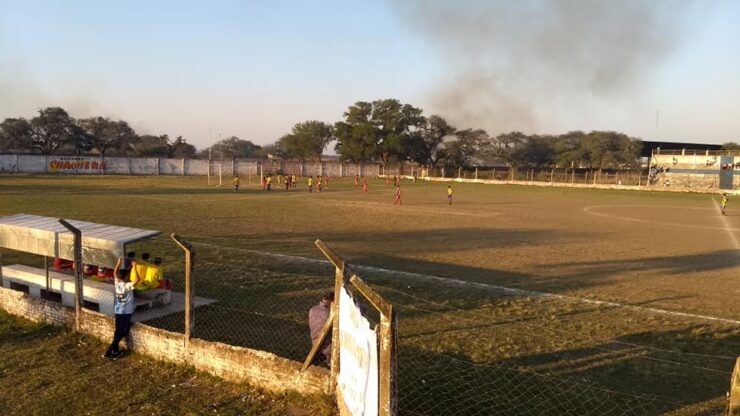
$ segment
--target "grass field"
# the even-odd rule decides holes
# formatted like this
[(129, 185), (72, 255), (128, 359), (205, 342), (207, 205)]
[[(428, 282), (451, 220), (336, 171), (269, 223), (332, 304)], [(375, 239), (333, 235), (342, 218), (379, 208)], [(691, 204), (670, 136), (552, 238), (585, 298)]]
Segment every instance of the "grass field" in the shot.
[(245, 384), (231, 383), (185, 368), (154, 361), (147, 357), (134, 354), (116, 362), (100, 359), (100, 353), (104, 346), (96, 340), (54, 327), (35, 324), (0, 311), (0, 386), (0, 413), (4, 415), (111, 415), (199, 415), (203, 414), (299, 416), (328, 415), (333, 413), (333, 404), (322, 397), (305, 398), (295, 395), (280, 395), (270, 394)]
[[(331, 284), (332, 270), (310, 259), (322, 259), (312, 242), (318, 237), (342, 254), (356, 271), (399, 307), (400, 331), (399, 374), (400, 407), (402, 414), (715, 414), (721, 411), (740, 342), (740, 306), (736, 304), (740, 221), (740, 207), (723, 218), (711, 196), (704, 195), (468, 184), (454, 184), (455, 204), (447, 206), (445, 184), (404, 182), (402, 206), (393, 206), (393, 191), (380, 180), (371, 181), (368, 197), (355, 190), (350, 180), (331, 180), (328, 192), (308, 194), (302, 182), (296, 191), (261, 192), (242, 178), (243, 191), (205, 186), (205, 178), (1, 176), (0, 181), (0, 214), (30, 213), (176, 232), (197, 244), (196, 294), (220, 300), (214, 306), (196, 310), (196, 336), (266, 349), (299, 361), (307, 351), (306, 310)], [(153, 244), (170, 259), (168, 274), (178, 280), (179, 252), (163, 238)], [(175, 315), (152, 323), (175, 330), (181, 319)], [(5, 251), (4, 264), (20, 257)]]

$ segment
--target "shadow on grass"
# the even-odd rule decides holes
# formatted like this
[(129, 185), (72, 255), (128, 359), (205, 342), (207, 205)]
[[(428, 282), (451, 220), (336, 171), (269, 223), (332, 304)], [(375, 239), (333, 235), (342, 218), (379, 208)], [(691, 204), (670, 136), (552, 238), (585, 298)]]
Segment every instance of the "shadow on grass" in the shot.
[(547, 414), (570, 415), (636, 415), (675, 414), (708, 415), (719, 414), (724, 408), (724, 395), (728, 387), (734, 360), (728, 357), (717, 357), (676, 353), (645, 346), (643, 344), (659, 345), (671, 339), (670, 347), (680, 350), (688, 345), (675, 344), (678, 339), (687, 344), (703, 341), (703, 345), (690, 347), (704, 352), (718, 350), (728, 353), (740, 345), (740, 337), (736, 331), (728, 338), (709, 340), (695, 337), (697, 327), (678, 331), (646, 332), (619, 338), (613, 343), (486, 363), (476, 363), (461, 354), (440, 353), (401, 343), (398, 364), (400, 413), (451, 415), (534, 415)]

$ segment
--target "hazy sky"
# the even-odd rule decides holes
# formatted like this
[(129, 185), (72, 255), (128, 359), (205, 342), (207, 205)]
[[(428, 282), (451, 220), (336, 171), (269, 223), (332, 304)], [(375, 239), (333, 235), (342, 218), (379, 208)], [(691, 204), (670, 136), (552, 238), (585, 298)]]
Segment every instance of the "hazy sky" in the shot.
[[(457, 128), (482, 127), (495, 134), (514, 128), (529, 133), (560, 133), (570, 130), (615, 129), (641, 138), (703, 142), (740, 141), (740, 0), (693, 2), (680, 0), (610, 1), (585, 0), (459, 1), (232, 1), (122, 1), (0, 1), (0, 117), (33, 116), (38, 107), (62, 106), (76, 117), (100, 115), (127, 120), (141, 133), (181, 135), (200, 148), (222, 136), (234, 135), (262, 144), (271, 143), (298, 121), (313, 119), (335, 122), (353, 101), (396, 98), (449, 118)], [(656, 110), (661, 111), (656, 129)]]

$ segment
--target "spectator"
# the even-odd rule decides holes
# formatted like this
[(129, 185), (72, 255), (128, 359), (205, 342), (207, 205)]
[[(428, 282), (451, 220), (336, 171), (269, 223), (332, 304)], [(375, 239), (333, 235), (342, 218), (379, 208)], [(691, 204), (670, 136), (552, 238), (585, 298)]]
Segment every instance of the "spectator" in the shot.
[(132, 259), (131, 264), (130, 277), (130, 281), (135, 282), (142, 283), (147, 274), (147, 270), (149, 266), (148, 261), (150, 257), (150, 253), (143, 253), (141, 257), (141, 261), (137, 261)]
[(113, 340), (103, 356), (105, 358), (113, 360), (120, 358), (123, 354), (119, 348), (120, 341), (127, 337), (129, 333), (131, 322), (131, 318), (134, 311), (134, 295), (133, 293), (135, 282), (128, 282), (128, 277), (125, 272), (121, 267), (124, 263), (124, 259), (119, 258), (115, 268), (115, 295), (114, 302), (115, 330)]
[[(332, 302), (334, 301), (334, 292), (327, 292), (322, 298), (319, 304), (312, 307), (309, 311), (309, 326), (312, 345), (317, 343), (323, 327), (330, 315)], [(318, 359), (323, 360), (329, 367), (331, 364), (331, 330), (327, 335), (317, 355)]]
[(161, 267), (162, 259), (161, 257), (157, 257), (152, 264), (147, 265), (146, 273), (144, 279), (136, 285), (136, 290), (143, 291), (151, 289), (162, 288), (162, 284), (166, 283), (162, 273)]

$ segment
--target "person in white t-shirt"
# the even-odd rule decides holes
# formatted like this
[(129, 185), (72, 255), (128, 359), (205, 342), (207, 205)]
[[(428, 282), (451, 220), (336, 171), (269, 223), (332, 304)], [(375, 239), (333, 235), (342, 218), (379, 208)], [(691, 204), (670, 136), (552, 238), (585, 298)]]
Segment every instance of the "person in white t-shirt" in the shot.
[(128, 336), (131, 324), (131, 319), (135, 308), (134, 303), (134, 287), (137, 281), (129, 281), (127, 274), (121, 267), (123, 263), (123, 259), (119, 258), (114, 271), (115, 280), (114, 301), (115, 329), (113, 340), (103, 357), (114, 360), (120, 358), (123, 354), (118, 347), (121, 340)]

